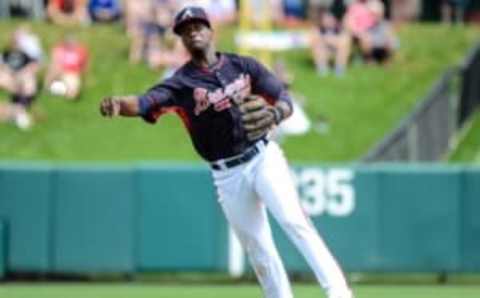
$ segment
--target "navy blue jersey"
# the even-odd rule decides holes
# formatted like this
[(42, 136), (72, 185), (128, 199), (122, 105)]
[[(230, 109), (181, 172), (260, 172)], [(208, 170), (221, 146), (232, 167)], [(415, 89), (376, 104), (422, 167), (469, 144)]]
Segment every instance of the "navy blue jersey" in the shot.
[(152, 88), (145, 94), (140, 97), (140, 114), (147, 122), (155, 123), (159, 116), (165, 112), (174, 111), (180, 115), (189, 132), (196, 151), (206, 160), (213, 161), (237, 155), (256, 142), (248, 140), (242, 124), (240, 112), (238, 106), (245, 96), (252, 94), (262, 95), (271, 105), (280, 99), (291, 105), (290, 98), (282, 82), (278, 79), (262, 65), (252, 58), (223, 53), (218, 55), (218, 63), (208, 68), (202, 68), (189, 61), (170, 78)]

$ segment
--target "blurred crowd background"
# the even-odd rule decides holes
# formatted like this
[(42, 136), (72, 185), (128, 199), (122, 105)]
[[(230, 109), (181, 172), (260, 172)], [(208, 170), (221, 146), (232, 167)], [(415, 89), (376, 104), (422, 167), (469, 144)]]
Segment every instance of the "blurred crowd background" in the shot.
[[(319, 76), (335, 76), (341, 78), (352, 61), (367, 64), (387, 64), (401, 44), (396, 32), (403, 23), (417, 21), (421, 19), (437, 19), (447, 23), (456, 24), (479, 21), (479, 1), (459, 0), (425, 1), (415, 0), (267, 0), (268, 18), (274, 28), (303, 30), (302, 34), (311, 50), (312, 65)], [(189, 58), (179, 39), (174, 36), (170, 28), (175, 12), (187, 5), (196, 5), (205, 7), (216, 31), (226, 26), (240, 26), (246, 13), (254, 26), (264, 30), (265, 14), (260, 7), (264, 1), (204, 0), (59, 0), (42, 1), (34, 0), (0, 0), (0, 16), (5, 20), (9, 18), (30, 18), (43, 20), (59, 26), (74, 28), (80, 26), (94, 26), (98, 23), (113, 23), (121, 25), (130, 42), (127, 59), (133, 64), (145, 63), (153, 70), (163, 70), (162, 78), (168, 77)], [(67, 33), (45, 54), (41, 38), (34, 33), (28, 25), (20, 25), (11, 35), (8, 44), (1, 45), (0, 76), (0, 88), (9, 94), (10, 100), (0, 102), (0, 122), (12, 122), (22, 129), (28, 129), (35, 123), (28, 111), (41, 88), (71, 101), (78, 98), (89, 63), (89, 44), (77, 40), (73, 29)], [(288, 85), (292, 79), (281, 61), (275, 61), (271, 67)], [(299, 108), (300, 114), (290, 131), (305, 131), (309, 127), (303, 112)]]

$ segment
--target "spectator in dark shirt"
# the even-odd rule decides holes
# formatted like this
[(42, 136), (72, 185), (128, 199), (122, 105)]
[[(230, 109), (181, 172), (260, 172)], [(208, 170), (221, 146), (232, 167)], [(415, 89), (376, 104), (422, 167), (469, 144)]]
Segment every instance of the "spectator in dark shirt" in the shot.
[(463, 22), (464, 19), (464, 15), (466, 7), (468, 7), (470, 0), (442, 0), (441, 2), (442, 18), (443, 22), (448, 23), (454, 23)]
[(374, 62), (383, 63), (388, 62), (390, 57), (393, 55), (394, 51), (398, 48), (399, 42), (390, 23), (385, 18), (385, 10), (384, 6), (381, 2), (373, 1), (369, 3), (368, 7), (374, 18), (374, 22), (373, 26), (369, 28), (361, 41), (361, 46), (364, 56), (367, 60), (367, 62)]
[(9, 46), (3, 50), (0, 56), (0, 88), (6, 90), (10, 95), (10, 103), (3, 102), (0, 106), (0, 121), (14, 121), (20, 129), (29, 129), (33, 123), (28, 111), (36, 96), (37, 92), (37, 78), (42, 55), (42, 51), (39, 40), (27, 27), (22, 26), (12, 34)]

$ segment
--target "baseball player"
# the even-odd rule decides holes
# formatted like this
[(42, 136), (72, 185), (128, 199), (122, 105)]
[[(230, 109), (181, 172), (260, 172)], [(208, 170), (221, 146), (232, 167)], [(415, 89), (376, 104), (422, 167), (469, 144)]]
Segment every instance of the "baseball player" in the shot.
[(266, 211), (267, 207), (274, 217), (306, 259), (329, 298), (351, 298), (352, 294), (339, 266), (309, 220), (304, 214), (299, 203), (299, 198), (283, 153), (277, 144), (268, 140), (267, 136), (272, 127), (280, 123), (292, 113), (291, 100), (282, 83), (254, 59), (236, 55), (216, 52), (213, 42), (213, 32), (205, 11), (198, 7), (186, 7), (175, 16), (173, 31), (178, 35), (191, 55), (191, 60), (179, 69), (173, 76), (139, 96), (111, 96), (103, 99), (100, 105), (100, 113), (105, 117), (124, 116), (138, 116), (151, 123), (155, 123), (161, 114), (172, 110), (181, 116), (190, 134), (195, 149), (209, 164), (223, 211), (243, 246), (264, 292), (266, 298), (293, 298), (289, 280), (272, 238)]

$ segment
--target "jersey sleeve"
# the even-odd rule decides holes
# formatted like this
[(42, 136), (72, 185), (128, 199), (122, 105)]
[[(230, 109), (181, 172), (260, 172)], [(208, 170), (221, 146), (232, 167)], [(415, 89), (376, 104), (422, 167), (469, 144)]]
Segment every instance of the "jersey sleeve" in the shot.
[(252, 93), (261, 95), (267, 99), (272, 105), (279, 100), (284, 101), (292, 107), (291, 97), (290, 96), (287, 89), (285, 88), (285, 84), (280, 80), (272, 73), (268, 70), (260, 63), (255, 60), (256, 59), (245, 57), (245, 64), (247, 71), (251, 78), (252, 89)]
[(178, 90), (178, 84), (173, 80), (169, 79), (164, 82), (153, 87), (144, 94), (139, 97), (139, 116), (143, 118), (147, 122), (152, 124), (156, 122), (159, 117), (163, 114), (172, 110), (176, 108), (177, 106), (175, 98), (176, 90)]

